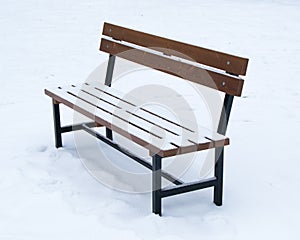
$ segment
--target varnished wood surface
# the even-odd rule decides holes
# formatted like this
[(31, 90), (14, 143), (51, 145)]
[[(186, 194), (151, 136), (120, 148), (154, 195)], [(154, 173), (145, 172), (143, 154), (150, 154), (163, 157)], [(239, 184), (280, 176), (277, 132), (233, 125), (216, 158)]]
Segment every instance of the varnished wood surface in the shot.
[[(159, 48), (167, 55), (171, 55), (176, 56), (197, 62), (203, 64), (216, 68), (221, 69), (227, 72), (237, 75), (245, 75), (246, 73), (248, 63), (248, 59), (221, 52), (192, 45), (169, 39), (123, 27), (108, 23), (104, 23), (103, 30), (103, 35), (111, 37), (115, 39), (124, 41), (135, 44), (141, 46), (151, 48)], [(186, 30), (195, 32), (195, 29)]]
[(244, 80), (238, 77), (237, 77), (207, 69), (195, 66), (159, 55), (141, 50), (124, 44), (112, 41), (106, 39), (102, 39), (100, 47), (100, 50), (133, 62), (167, 73), (211, 88), (236, 96), (241, 96)]
[(219, 134), (212, 132), (205, 128), (201, 128), (196, 130), (190, 129), (175, 122), (166, 116), (162, 116), (144, 107), (139, 106), (138, 102), (133, 102), (132, 98), (128, 99), (124, 98), (120, 92), (111, 87), (108, 87), (99, 83), (87, 83), (80, 86), (69, 86), (44, 90), (45, 94), (53, 98), (56, 102), (61, 103), (77, 111), (91, 119), (101, 126), (105, 126), (149, 150), (150, 155), (156, 153), (163, 157), (167, 157), (185, 153), (198, 151), (229, 144), (229, 139)]

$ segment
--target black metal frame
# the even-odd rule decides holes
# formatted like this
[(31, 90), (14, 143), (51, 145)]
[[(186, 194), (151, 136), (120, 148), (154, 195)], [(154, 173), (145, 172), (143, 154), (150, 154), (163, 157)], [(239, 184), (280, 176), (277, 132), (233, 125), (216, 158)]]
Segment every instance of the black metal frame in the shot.
[[(105, 85), (106, 85), (110, 87), (112, 82), (113, 73), (114, 69), (116, 56), (110, 54), (108, 63), (107, 68), (105, 80)], [(108, 128), (106, 128), (106, 137), (111, 140), (113, 140), (113, 137), (112, 130)]]
[[(93, 122), (85, 123), (74, 125), (61, 127), (60, 116), (59, 103), (53, 100), (54, 130), (55, 128), (55, 145), (57, 148), (62, 147), (62, 133), (79, 130), (83, 130), (116, 149), (137, 162), (151, 170), (152, 170), (152, 212), (161, 216), (162, 210), (162, 199), (166, 197), (210, 187), (214, 187), (214, 203), (218, 206), (222, 206), (223, 186), (223, 176), (224, 154), (224, 147), (217, 147), (215, 150), (215, 158), (214, 177), (190, 183), (185, 183), (170, 174), (163, 171), (162, 168), (162, 157), (156, 154), (152, 156), (152, 164), (130, 152), (113, 141), (112, 129), (106, 128), (106, 137), (91, 129), (97, 125)], [(224, 100), (218, 128), (217, 132), (220, 134), (225, 135), (229, 119), (234, 96), (226, 94)], [(115, 56), (110, 55), (107, 70), (105, 82), (106, 86), (111, 86), (113, 71), (115, 63)], [(173, 183), (176, 186), (171, 186), (163, 188), (161, 187), (162, 177)]]
[[(214, 172), (216, 179), (216, 183), (214, 186), (214, 202), (217, 206), (221, 206), (223, 201), (223, 187), (224, 157), (224, 147), (217, 147), (215, 150), (215, 167)], [(218, 128), (217, 132), (220, 134), (225, 135), (226, 133), (227, 128), (229, 119), (234, 96), (227, 94), (226, 94), (224, 99), (223, 106), (221, 114)]]

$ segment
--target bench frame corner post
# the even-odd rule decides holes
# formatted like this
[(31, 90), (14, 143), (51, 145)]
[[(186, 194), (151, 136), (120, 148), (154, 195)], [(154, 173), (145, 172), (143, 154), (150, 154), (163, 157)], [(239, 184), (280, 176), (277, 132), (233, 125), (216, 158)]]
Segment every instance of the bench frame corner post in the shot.
[(55, 144), (56, 148), (58, 148), (62, 147), (62, 131), (60, 117), (60, 109), (59, 104), (56, 100), (52, 99), (53, 110), (54, 128), (55, 140)]
[(162, 201), (161, 190), (161, 179), (162, 181), (161, 175), (162, 169), (161, 171), (162, 163), (162, 157), (156, 154), (152, 156), (152, 212), (161, 216)]
[[(116, 56), (111, 54), (109, 54), (109, 58), (107, 68), (105, 80), (105, 85), (106, 85), (110, 87), (112, 82), (113, 74), (115, 63)], [(113, 137), (112, 130), (108, 128), (106, 128), (106, 137), (111, 140), (113, 140)]]
[[(216, 179), (216, 183), (214, 186), (214, 202), (217, 206), (221, 206), (223, 201), (223, 184), (224, 162), (224, 145), (223, 147), (219, 147), (215, 148), (215, 159), (214, 174)], [(226, 133), (227, 128), (234, 97), (233, 95), (226, 94), (224, 100), (220, 118), (217, 132), (220, 134), (225, 135)]]

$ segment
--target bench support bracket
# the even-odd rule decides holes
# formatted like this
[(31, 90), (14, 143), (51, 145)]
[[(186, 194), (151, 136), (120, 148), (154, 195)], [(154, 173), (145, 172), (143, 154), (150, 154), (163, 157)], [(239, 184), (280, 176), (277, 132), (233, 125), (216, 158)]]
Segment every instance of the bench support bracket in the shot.
[(62, 147), (62, 139), (61, 135), (62, 131), (60, 119), (60, 114), (59, 103), (57, 103), (53, 98), (52, 104), (53, 102), (53, 110), (54, 126), (55, 140), (55, 144), (56, 148), (58, 148)]
[(95, 122), (91, 122), (76, 124), (64, 126), (63, 127), (61, 126), (60, 111), (59, 103), (53, 99), (53, 104), (52, 102), (53, 108), (54, 127), (55, 143), (56, 148), (58, 148), (62, 147), (62, 133), (65, 133), (73, 131), (82, 130), (84, 129), (83, 125), (90, 127), (96, 127), (96, 123)]
[(214, 202), (217, 206), (221, 206), (222, 205), (223, 191), (223, 172), (224, 158), (223, 160), (224, 154), (224, 147), (220, 147), (215, 149), (215, 172), (216, 183), (214, 187)]
[(162, 158), (158, 155), (154, 155), (152, 158), (152, 212), (161, 216), (161, 203), (162, 199), (161, 194), (161, 171), (162, 173), (161, 166), (161, 160)]
[(216, 184), (216, 180), (215, 176), (210, 178), (193, 182), (189, 183), (185, 183), (181, 185), (177, 186), (170, 186), (166, 187), (161, 190), (161, 197), (163, 198), (176, 195), (185, 193), (202, 189), (215, 186)]
[[(221, 206), (222, 205), (223, 193), (223, 176), (224, 168), (223, 170), (224, 162), (224, 147), (219, 147), (215, 149), (215, 161), (214, 174), (216, 179), (216, 183), (214, 187), (214, 202), (217, 206)], [(223, 106), (217, 132), (220, 134), (225, 135), (226, 133), (227, 128), (230, 114), (234, 96), (227, 94), (226, 94), (224, 99)]]
[[(114, 69), (116, 56), (110, 54), (109, 57), (107, 69), (106, 74), (105, 81), (105, 85), (109, 86), (110, 88), (112, 81), (113, 73)], [(113, 137), (112, 130), (108, 128), (106, 128), (106, 137), (110, 139), (111, 140), (113, 140)]]

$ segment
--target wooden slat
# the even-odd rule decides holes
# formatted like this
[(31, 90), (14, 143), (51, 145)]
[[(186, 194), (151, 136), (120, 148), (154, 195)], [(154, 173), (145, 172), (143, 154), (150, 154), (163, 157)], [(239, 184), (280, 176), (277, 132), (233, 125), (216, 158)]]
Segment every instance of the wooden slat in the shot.
[(124, 109), (116, 105), (118, 107), (115, 107), (111, 104), (107, 103), (103, 98), (101, 98), (94, 94), (90, 94), (86, 91), (82, 91), (81, 89), (72, 88), (67, 92), (78, 96), (78, 98), (80, 98), (92, 104), (95, 108), (99, 108), (99, 109), (108, 113), (112, 116), (111, 122), (114, 124), (117, 121), (121, 120), (121, 124), (125, 127), (127, 127), (127, 125), (131, 125), (135, 128), (138, 128), (152, 135), (161, 139), (163, 139), (163, 136), (159, 130), (160, 129), (154, 128), (154, 126), (150, 122), (146, 121), (145, 120), (134, 116), (128, 112)]
[[(187, 139), (188, 141), (199, 143), (204, 139), (212, 141), (214, 144), (214, 146), (221, 146), (229, 144), (229, 139), (218, 133), (212, 131), (204, 127), (196, 125), (194, 129), (183, 126), (175, 122), (167, 116), (163, 115), (162, 113), (158, 114), (154, 114), (153, 111), (149, 111), (146, 107), (139, 108), (140, 104), (139, 99), (134, 98), (128, 95), (123, 96), (121, 92), (112, 87), (108, 87), (98, 82), (91, 82), (93, 83), (83, 84), (81, 88), (86, 91), (90, 92), (113, 105), (123, 108), (126, 112), (136, 116), (141, 119), (145, 121), (145, 125), (151, 123), (151, 124), (169, 132), (173, 134), (176, 140), (172, 142), (178, 145), (183, 146)], [(186, 140), (182, 144), (178, 143), (178, 138), (175, 136), (184, 136)], [(133, 116), (126, 115), (128, 118)], [(105, 92), (106, 94), (102, 93)]]
[[(98, 95), (101, 95), (94, 92), (88, 93), (91, 91), (85, 91), (84, 89), (80, 89), (76, 87), (73, 87), (68, 90), (68, 92), (74, 95), (78, 95), (78, 97), (90, 103), (96, 107), (96, 106), (102, 110), (109, 113), (113, 116), (111, 120), (113, 124), (116, 120), (119, 121), (119, 119), (123, 121), (123, 126), (125, 126), (124, 123), (131, 125), (142, 130), (167, 142), (176, 147), (180, 147), (184, 146), (185, 147), (195, 144), (191, 142), (186, 138), (181, 136), (187, 136), (187, 134), (177, 135), (169, 131), (165, 131), (164, 127), (155, 123), (155, 122), (151, 121), (147, 118), (141, 117), (138, 115), (134, 115), (125, 108), (121, 108), (121, 107), (115, 104), (110, 104), (106, 102), (107, 101)], [(197, 150), (197, 145), (195, 149)]]
[(240, 96), (242, 91), (243, 83), (243, 79), (236, 77), (234, 77), (198, 67), (161, 56), (148, 52), (141, 50), (119, 43), (103, 39), (102, 38), (100, 49), (105, 52), (109, 53), (133, 62), (167, 73), (199, 84), (236, 96)]
[[(141, 121), (141, 119), (132, 119), (131, 115), (123, 109), (119, 108), (116, 108), (112, 105), (93, 95), (88, 94), (87, 92), (81, 91), (81, 89), (76, 87), (70, 88), (65, 90), (65, 91), (80, 100), (84, 101), (92, 106), (91, 110), (94, 112), (95, 116), (100, 116), (101, 118), (104, 113), (109, 116), (104, 117), (104, 119), (110, 122), (115, 125), (119, 122), (118, 126), (128, 127), (126, 125), (131, 125), (134, 129), (138, 128), (146, 133), (158, 138), (163, 139), (162, 135), (158, 134), (160, 133), (154, 129), (152, 131), (152, 125), (146, 122)], [(76, 102), (77, 106), (79, 104)]]
[[(106, 90), (106, 92), (110, 93), (112, 95), (105, 94), (99, 91), (94, 87), (91, 85), (85, 85), (85, 83), (82, 87), (81, 91), (85, 91), (88, 92), (97, 98), (102, 100), (103, 101), (108, 102), (113, 106), (117, 106), (115, 107), (119, 109), (116, 109), (115, 113), (118, 114), (122, 113), (121, 114), (123, 118), (131, 119), (136, 122), (138, 122), (136, 121), (143, 123), (141, 124), (149, 127), (147, 128), (154, 128), (155, 130), (155, 127), (159, 128), (163, 131), (166, 131), (176, 136), (180, 135), (174, 131), (174, 126), (170, 127), (171, 126), (164, 126), (161, 124), (157, 124), (157, 120), (162, 120), (162, 119), (151, 114), (141, 110), (139, 107), (140, 106), (138, 102), (136, 100), (134, 103), (128, 101), (122, 101), (117, 98), (112, 97), (113, 94)], [(179, 127), (177, 126), (177, 132), (180, 132)], [(98, 85), (98, 90), (99, 88), (99, 83)]]
[[(179, 125), (173, 128), (174, 132), (165, 127), (174, 124), (166, 118), (162, 118), (160, 124), (157, 124), (159, 116), (148, 113), (141, 117), (139, 114), (134, 115), (128, 110), (134, 106), (139, 107), (139, 103), (130, 98), (130, 102), (126, 100), (123, 105), (117, 104), (116, 99), (122, 100), (120, 93), (112, 88), (105, 88), (105, 86), (100, 84), (93, 85), (84, 83), (82, 87), (77, 87), (73, 85), (61, 88), (57, 88), (50, 90), (45, 90), (46, 94), (51, 97), (57, 102), (62, 103), (90, 118), (100, 125), (105, 126), (149, 150), (150, 154), (157, 153), (163, 157), (167, 157), (185, 153), (198, 151), (215, 147), (229, 145), (229, 139), (219, 134), (210, 131), (204, 128), (200, 128), (193, 132), (184, 128)], [(97, 88), (102, 90), (103, 92), (97, 91)]]
[(130, 95), (124, 95), (119, 91), (112, 87), (109, 87), (98, 82), (92, 82), (88, 83), (82, 84), (82, 88), (95, 93), (96, 94), (100, 93), (102, 98), (106, 99), (119, 106), (126, 108), (126, 110), (132, 113), (138, 111), (138, 115), (142, 117), (146, 117), (148, 119), (162, 124), (170, 130), (174, 129), (180, 129), (179, 132), (183, 129), (193, 132), (194, 131), (190, 129), (177, 123), (165, 116), (158, 114), (153, 111), (149, 110), (147, 106), (139, 108), (140, 102), (138, 99), (134, 98)]
[[(212, 50), (176, 41), (161, 37), (138, 31), (126, 28), (108, 23), (104, 23), (103, 31), (103, 35), (111, 37), (118, 40), (122, 40), (128, 42), (141, 46), (151, 48), (155, 48), (159, 50), (167, 55), (172, 55), (190, 60), (213, 67), (224, 70), (227, 72), (238, 75), (245, 75), (246, 73), (248, 63), (248, 59)], [(194, 31), (193, 29), (190, 31)]]
[[(151, 111), (148, 110), (146, 106), (140, 108), (141, 104), (138, 99), (133, 99), (132, 97), (128, 98), (128, 95), (123, 96), (116, 91), (111, 88), (106, 88), (108, 87), (99, 83), (89, 84), (90, 85), (83, 84), (81, 88), (83, 91), (87, 91), (95, 95), (101, 96), (104, 101), (108, 101), (112, 104), (119, 107), (126, 109), (127, 112), (152, 124), (161, 128), (162, 129), (174, 134), (175, 135), (179, 135), (183, 130), (191, 131), (177, 123), (176, 123), (164, 116), (160, 114), (160, 115), (155, 114)], [(107, 94), (102, 93), (106, 92)]]
[(115, 120), (113, 125), (112, 122), (112, 118), (109, 114), (105, 112), (97, 109), (96, 112), (94, 106), (71, 95), (67, 93), (64, 89), (50, 89), (52, 90), (45, 89), (45, 94), (56, 100), (56, 101), (65, 105), (75, 110), (98, 123), (101, 125), (109, 128), (123, 136), (144, 147), (153, 153), (156, 153), (164, 158), (164, 150), (169, 150), (167, 151), (175, 150), (175, 147), (169, 144), (159, 145), (155, 144), (161, 139), (157, 138), (155, 142), (149, 143), (151, 142), (144, 140), (147, 139), (155, 138), (155, 136), (151, 136), (145, 132), (137, 128), (132, 127), (133, 133), (123, 129), (117, 125), (119, 120)]

